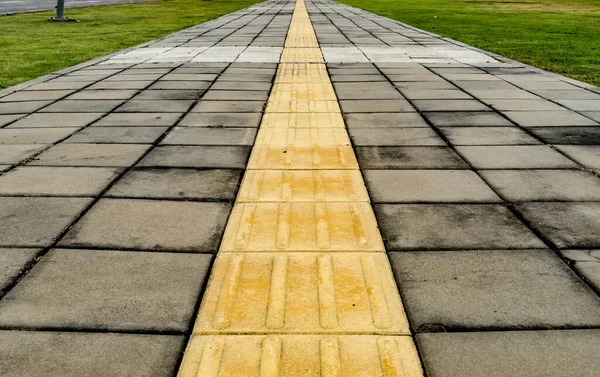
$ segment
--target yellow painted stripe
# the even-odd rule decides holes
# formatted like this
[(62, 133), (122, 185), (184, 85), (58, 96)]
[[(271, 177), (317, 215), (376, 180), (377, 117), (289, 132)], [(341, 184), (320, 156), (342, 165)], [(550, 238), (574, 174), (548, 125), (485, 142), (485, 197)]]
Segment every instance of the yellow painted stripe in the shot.
[(422, 377), (423, 373), (410, 332), (408, 323), (363, 181), (304, 1), (298, 0), (296, 5), (275, 81), (240, 190), (226, 229), (179, 373), (179, 377), (210, 377), (335, 376)]

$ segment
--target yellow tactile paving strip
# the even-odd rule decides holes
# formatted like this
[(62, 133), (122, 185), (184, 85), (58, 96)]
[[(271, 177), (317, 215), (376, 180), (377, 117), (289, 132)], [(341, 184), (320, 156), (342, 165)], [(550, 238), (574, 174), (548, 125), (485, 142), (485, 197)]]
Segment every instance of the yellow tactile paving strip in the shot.
[(281, 62), (244, 178), (228, 223), (178, 376), (183, 377), (291, 376), (356, 377), (423, 377), (421, 365), (411, 337), (407, 320), (364, 183), (360, 172), (304, 1), (297, 0)]
[(416, 351), (410, 337), (354, 335), (349, 336), (321, 335), (298, 335), (214, 336), (201, 335), (193, 338), (189, 344), (179, 376), (184, 377), (192, 376), (197, 377), (273, 377), (278, 376), (295, 377), (421, 377), (422, 373)]

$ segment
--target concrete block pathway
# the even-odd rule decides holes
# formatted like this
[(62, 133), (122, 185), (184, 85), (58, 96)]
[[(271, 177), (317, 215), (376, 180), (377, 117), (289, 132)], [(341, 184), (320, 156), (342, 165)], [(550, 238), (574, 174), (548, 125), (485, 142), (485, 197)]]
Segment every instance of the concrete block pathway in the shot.
[(86, 376), (268, 377), (273, 376), (483, 377), (498, 376), (598, 376), (600, 361), (600, 88), (558, 76), (329, 0), (272, 0), (139, 46), (34, 80), (0, 92), (0, 285), (0, 375), (25, 377)]

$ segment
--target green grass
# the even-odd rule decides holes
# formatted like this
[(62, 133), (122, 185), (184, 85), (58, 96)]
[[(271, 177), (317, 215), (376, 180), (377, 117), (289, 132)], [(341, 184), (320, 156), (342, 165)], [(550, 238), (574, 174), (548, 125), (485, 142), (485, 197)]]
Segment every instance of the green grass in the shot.
[(447, 37), (547, 70), (600, 86), (600, 0), (556, 0), (552, 1), (536, 0), (361, 0), (342, 0), (339, 2), (362, 8), (368, 11)]
[(54, 12), (47, 12), (0, 16), (0, 88), (5, 88), (37, 77), (70, 66), (163, 36), (260, 2), (260, 0), (169, 0), (165, 1), (73, 9), (67, 9), (65, 13), (66, 17), (79, 19), (80, 23), (51, 23), (46, 21)]

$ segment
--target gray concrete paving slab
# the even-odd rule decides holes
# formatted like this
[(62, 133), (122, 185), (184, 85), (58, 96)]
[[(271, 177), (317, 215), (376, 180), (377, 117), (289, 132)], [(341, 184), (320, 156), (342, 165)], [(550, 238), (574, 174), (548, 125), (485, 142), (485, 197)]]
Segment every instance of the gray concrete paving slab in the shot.
[(451, 127), (455, 126), (462, 127), (493, 127), (512, 126), (511, 122), (507, 120), (498, 114), (490, 112), (426, 112), (422, 114), (434, 125), (440, 127)]
[(238, 73), (228, 73), (226, 70), (219, 78), (220, 81), (224, 81), (247, 82), (272, 82), (274, 75), (273, 73), (265, 74), (258, 74), (250, 75)]
[(516, 90), (520, 89), (516, 86), (504, 81), (464, 81), (460, 82), (454, 82), (455, 85), (467, 91), (472, 89), (485, 90)]
[(580, 89), (573, 90), (536, 90), (535, 93), (540, 96), (549, 99), (556, 101), (561, 100), (594, 100), (600, 99), (600, 95), (595, 93)]
[(125, 126), (132, 127), (130, 126), (150, 127), (148, 126), (167, 127), (174, 125), (183, 113), (179, 113), (149, 112), (142, 113), (111, 113), (97, 122), (94, 123), (93, 126), (107, 127), (116, 126), (120, 127)]
[(411, 202), (416, 203), (439, 202), (460, 202), (475, 203), (480, 202), (497, 203), (502, 201), (477, 174), (468, 170), (365, 170), (363, 174), (373, 202), (378, 203), (384, 202), (393, 203)]
[(433, 334), (417, 334), (417, 343), (422, 353), (423, 360), (428, 376), (435, 377), (503, 377), (507, 376), (522, 377), (593, 377), (600, 368), (600, 362), (595, 351), (600, 347), (600, 330), (562, 330), (558, 331), (527, 331)]
[[(213, 84), (209, 81), (168, 81), (162, 80), (156, 82), (147, 88), (153, 90), (205, 90), (209, 88)], [(142, 87), (138, 89), (143, 89)]]
[(564, 109), (560, 111), (509, 111), (503, 112), (507, 117), (517, 124), (523, 127), (547, 127), (590, 126), (599, 125), (592, 120), (574, 112)]
[(90, 198), (58, 198), (0, 197), (0, 240), (0, 246), (29, 247), (43, 247), (51, 245), (57, 238), (77, 217), (90, 202)]
[(66, 127), (64, 128), (54, 128), (32, 129), (0, 129), (0, 144), (50, 144), (66, 138), (80, 129), (81, 128)]
[(352, 90), (340, 89), (336, 90), (336, 94), (338, 99), (343, 100), (362, 100), (366, 99), (370, 100), (377, 99), (385, 100), (394, 99), (403, 99), (402, 95), (397, 91), (391, 88), (387, 90)]
[(458, 88), (449, 82), (441, 81), (416, 81), (414, 82), (395, 82), (394, 84), (401, 92), (405, 90), (450, 90)]
[(541, 248), (545, 246), (539, 239), (504, 206), (488, 204), (374, 204), (375, 212), (388, 251), (399, 250), (436, 250), (459, 249), (496, 249)]
[(390, 254), (397, 281), (413, 327), (417, 332), (448, 331), (459, 329), (500, 329), (504, 330), (566, 328), (596, 326), (600, 323), (600, 299), (577, 275), (550, 250), (477, 250), (469, 251), (402, 252)]
[(521, 129), (514, 127), (440, 127), (439, 129), (449, 141), (453, 145), (457, 146), (466, 145), (531, 145), (542, 144), (537, 140)]
[(78, 90), (83, 88), (89, 85), (88, 83), (84, 82), (61, 82), (47, 81), (27, 87), (22, 91), (36, 91), (49, 90), (53, 91), (58, 90)]
[(432, 111), (430, 112), (443, 111), (491, 111), (490, 108), (476, 100), (462, 99), (427, 99), (425, 100), (416, 100), (412, 102), (414, 106), (421, 111), (425, 112)]
[(561, 250), (560, 255), (568, 261), (570, 266), (572, 266), (577, 273), (581, 275), (586, 282), (596, 290), (596, 292), (600, 291), (600, 250)]
[(68, 100), (127, 100), (133, 97), (137, 92), (136, 90), (84, 90), (77, 92), (68, 97)]
[(269, 91), (261, 91), (227, 90), (214, 90), (210, 89), (203, 97), (203, 100), (227, 100), (248, 101), (250, 100), (265, 101), (268, 99)]
[(600, 145), (559, 145), (555, 147), (568, 156), (573, 159), (578, 163), (586, 167), (591, 168), (600, 168)]
[(42, 153), (29, 163), (30, 165), (53, 166), (79, 166), (102, 167), (127, 167), (133, 165), (150, 147), (149, 145), (127, 144), (76, 144), (62, 143), (47, 150)]
[(578, 165), (560, 153), (547, 146), (524, 145), (506, 146), (489, 146), (457, 146), (456, 151), (463, 157), (476, 169), (546, 169), (577, 168)]
[(241, 170), (209, 169), (204, 170), (188, 169), (150, 169), (134, 169), (130, 171), (122, 178), (107, 192), (106, 196), (111, 197), (178, 199), (189, 199), (219, 201), (234, 201), (241, 176)]
[(126, 101), (122, 100), (104, 100), (100, 101), (88, 100), (72, 100), (66, 99), (54, 103), (40, 110), (40, 113), (76, 113), (80, 112), (103, 113), (108, 113)]
[[(85, 89), (96, 90), (104, 89), (117, 90), (140, 90), (144, 89), (153, 83), (153, 81), (148, 81), (141, 80), (137, 81), (103, 81), (93, 84)], [(79, 88), (75, 89), (81, 89), (87, 85), (79, 85)], [(56, 83), (55, 86), (59, 86)]]
[(250, 152), (250, 148), (246, 146), (161, 146), (153, 149), (146, 157), (140, 161), (139, 166), (148, 167), (184, 167), (207, 168), (223, 168), (244, 169)]
[(411, 112), (407, 113), (353, 113), (345, 115), (345, 121), (346, 125), (349, 129), (360, 128), (385, 128), (396, 127), (405, 128), (428, 127), (427, 123), (424, 120), (418, 113)]
[[(534, 94), (531, 93), (524, 90), (516, 89), (505, 89), (487, 90), (483, 89), (479, 90), (475, 89), (470, 89), (466, 91), (483, 102), (493, 107), (500, 108), (495, 106), (497, 100), (505, 100), (509, 99), (514, 100), (539, 100), (540, 98)], [(500, 106), (505, 105), (505, 103), (499, 103)]]
[(9, 285), (13, 284), (23, 270), (34, 263), (37, 256), (41, 249), (31, 248), (0, 248), (0, 292), (3, 292)]
[(0, 195), (17, 196), (95, 196), (105, 189), (117, 176), (121, 170), (114, 168), (66, 167), (43, 167), (23, 166), (16, 168), (0, 177)]
[(139, 95), (135, 96), (134, 100), (198, 100), (206, 92), (203, 90), (146, 90), (139, 93)]
[(375, 147), (356, 147), (355, 150), (359, 164), (362, 169), (467, 169), (468, 165), (449, 147), (397, 147), (377, 146)]
[(259, 112), (255, 113), (203, 113), (199, 114), (195, 113), (189, 113), (183, 118), (179, 124), (180, 126), (191, 127), (208, 127), (212, 128), (233, 127), (245, 127), (258, 128), (262, 117), (262, 113)]
[(332, 84), (337, 92), (352, 91), (368, 90), (371, 91), (386, 91), (393, 90), (394, 86), (387, 82), (337, 82)]
[(165, 377), (173, 375), (181, 348), (185, 345), (184, 336), (168, 335), (121, 334), (111, 333), (88, 333), (66, 332), (0, 331), (0, 374), (6, 377), (51, 377), (55, 376), (70, 377), (126, 377), (134, 375), (141, 377)]
[(527, 203), (519, 204), (515, 207), (531, 225), (540, 231), (543, 236), (554, 244), (557, 248), (596, 248), (600, 247), (600, 203), (592, 202), (577, 202), (573, 203), (565, 202), (539, 202), (535, 203)]
[(430, 99), (437, 100), (449, 100), (468, 99), (472, 99), (472, 97), (466, 93), (462, 91), (458, 90), (413, 90), (403, 89), (402, 94), (406, 97), (411, 100), (426, 100)]
[(184, 113), (194, 104), (194, 100), (140, 100), (134, 99), (125, 103), (115, 111), (119, 113), (126, 112), (140, 113), (149, 112), (165, 112)]
[(503, 111), (560, 111), (564, 108), (549, 101), (541, 99), (494, 99), (486, 101), (490, 106), (498, 110)]
[[(223, 203), (212, 203), (157, 200), (101, 199), (65, 236), (60, 242), (60, 246), (104, 248), (114, 249), (163, 251), (168, 250), (199, 252), (216, 252), (231, 205)], [(108, 233), (112, 237), (105, 237)]]
[(257, 130), (253, 128), (210, 128), (188, 127), (176, 127), (161, 141), (161, 145), (246, 145), (250, 146), (253, 145)]
[(542, 139), (545, 143), (552, 144), (595, 145), (600, 144), (600, 127), (534, 127), (529, 129), (533, 133), (538, 137)]
[(67, 143), (100, 143), (104, 144), (117, 143), (144, 144), (152, 144), (162, 136), (168, 129), (167, 127), (90, 127), (76, 133), (64, 142)]
[(330, 74), (330, 80), (335, 83), (338, 82), (372, 82), (383, 81), (387, 82), (386, 77), (378, 73), (374, 74), (361, 74), (356, 73), (352, 74)]
[(332, 64), (328, 64), (329, 70), (328, 69), (329, 74), (334, 75), (360, 75), (369, 74), (367, 75), (379, 74), (379, 71), (372, 65), (364, 67), (359, 67), (357, 68), (352, 66), (348, 67), (343, 66), (339, 67), (333, 66)]
[(22, 101), (18, 102), (0, 102), (0, 114), (13, 114), (30, 113), (40, 109), (50, 104), (53, 101)]
[(597, 98), (593, 99), (569, 99), (557, 100), (558, 103), (570, 109), (577, 111), (600, 111), (600, 100)]
[(117, 331), (121, 330), (138, 331), (160, 331), (185, 332), (195, 311), (195, 304), (210, 266), (211, 255), (201, 254), (155, 253), (100, 250), (82, 250), (52, 249), (0, 303), (0, 326), (18, 329), (35, 329), (42, 328)]
[(380, 128), (374, 133), (372, 129), (366, 128), (353, 128), (349, 129), (349, 134), (355, 146), (441, 146), (445, 146), (444, 141), (430, 128)]
[(56, 100), (65, 97), (70, 94), (74, 92), (73, 90), (57, 90), (53, 91), (24, 91), (16, 92), (7, 96), (0, 98), (0, 102), (7, 102), (30, 101), (35, 101)]
[(586, 171), (569, 169), (553, 170), (543, 170), (525, 169), (523, 170), (480, 170), (479, 173), (488, 184), (506, 200), (512, 202), (521, 201), (600, 201), (600, 178)]
[(45, 148), (46, 146), (38, 144), (17, 144), (15, 145), (3, 145), (0, 149), (0, 164), (5, 164), (7, 165), (16, 164), (25, 159), (29, 157), (34, 155)]
[(217, 80), (211, 87), (211, 89), (220, 90), (233, 90), (256, 91), (268, 91), (271, 87), (271, 83), (267, 82), (239, 82), (231, 81)]
[(190, 111), (198, 113), (259, 113), (263, 111), (265, 101), (212, 101), (202, 100)]
[(415, 111), (408, 101), (404, 100), (340, 100), (339, 102), (343, 113), (356, 113), (399, 112), (411, 112)]
[(7, 114), (9, 115), (4, 114), (0, 114), (0, 128), (5, 126), (12, 122), (21, 118), (27, 115), (28, 114)]
[(600, 111), (588, 111), (584, 112), (581, 112), (581, 114), (597, 122), (600, 122)]
[(98, 113), (94, 112), (88, 113), (74, 113), (49, 113), (48, 114), (36, 113), (27, 116), (15, 122), (7, 127), (8, 129), (17, 128), (50, 128), (73, 127), (84, 127), (102, 117), (104, 113)]

